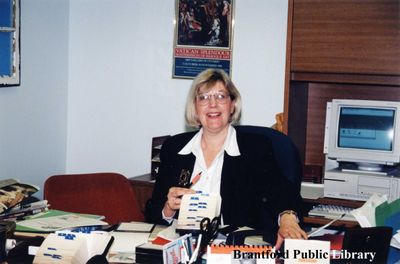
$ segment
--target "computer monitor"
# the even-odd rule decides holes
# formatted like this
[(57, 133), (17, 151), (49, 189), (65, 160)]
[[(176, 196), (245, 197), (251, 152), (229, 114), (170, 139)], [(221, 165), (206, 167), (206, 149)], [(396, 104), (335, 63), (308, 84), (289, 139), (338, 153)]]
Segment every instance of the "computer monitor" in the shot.
[(397, 165), (400, 161), (400, 102), (365, 100), (355, 100), (335, 99), (327, 105), (324, 151), (328, 159), (334, 159), (339, 162), (350, 162), (358, 165), (358, 170), (378, 171), (382, 169), (382, 165)]

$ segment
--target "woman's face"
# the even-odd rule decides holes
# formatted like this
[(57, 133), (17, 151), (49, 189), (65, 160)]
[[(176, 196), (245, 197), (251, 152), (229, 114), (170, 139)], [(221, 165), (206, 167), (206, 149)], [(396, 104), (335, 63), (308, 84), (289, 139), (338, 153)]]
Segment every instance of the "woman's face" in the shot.
[(196, 98), (196, 102), (195, 104), (197, 117), (205, 132), (217, 133), (222, 131), (228, 127), (231, 114), (234, 112), (234, 102), (230, 98), (229, 94), (222, 82), (218, 81), (214, 85), (210, 87), (206, 87), (206, 84), (199, 88), (199, 92)]

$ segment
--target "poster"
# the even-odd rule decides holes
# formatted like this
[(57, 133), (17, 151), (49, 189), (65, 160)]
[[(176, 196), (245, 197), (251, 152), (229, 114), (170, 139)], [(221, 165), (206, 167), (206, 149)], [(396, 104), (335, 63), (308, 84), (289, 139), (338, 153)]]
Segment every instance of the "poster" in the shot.
[(230, 76), (231, 72), (232, 44), (233, 24), (233, 0), (176, 0), (175, 35), (174, 40), (173, 61), (173, 78), (193, 78), (202, 71), (208, 68), (224, 69)]

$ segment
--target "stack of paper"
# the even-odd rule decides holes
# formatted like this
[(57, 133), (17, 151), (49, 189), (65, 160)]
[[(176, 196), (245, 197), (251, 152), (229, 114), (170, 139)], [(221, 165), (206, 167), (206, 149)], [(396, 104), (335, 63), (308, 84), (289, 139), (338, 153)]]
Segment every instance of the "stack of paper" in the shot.
[(102, 216), (94, 215), (80, 214), (72, 213), (56, 210), (50, 210), (45, 213), (35, 217), (28, 220), (18, 221), (17, 224), (16, 231), (27, 232), (53, 232), (58, 230), (62, 230), (76, 227), (87, 226), (95, 226), (108, 225), (108, 223), (100, 220), (97, 220)]
[(112, 235), (115, 239), (113, 244), (109, 252), (109, 263), (134, 263), (135, 259), (135, 250), (137, 246), (147, 242), (154, 225), (152, 224), (140, 222), (131, 222), (127, 223), (121, 223), (117, 229), (118, 230), (113, 231)]
[(41, 200), (43, 201), (39, 201), (22, 205), (20, 204), (12, 208), (1, 214), (0, 215), (0, 220), (19, 220), (24, 219), (29, 216), (38, 214), (39, 213), (44, 212), (48, 210), (48, 201), (46, 200)]

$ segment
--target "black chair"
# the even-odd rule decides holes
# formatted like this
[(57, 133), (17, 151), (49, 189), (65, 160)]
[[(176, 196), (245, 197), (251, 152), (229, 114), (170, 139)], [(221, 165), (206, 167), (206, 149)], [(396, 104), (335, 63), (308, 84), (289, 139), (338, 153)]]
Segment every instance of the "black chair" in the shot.
[(238, 132), (258, 134), (265, 136), (271, 140), (275, 158), (281, 173), (291, 182), (300, 190), (302, 175), (302, 167), (299, 152), (297, 148), (294, 144), (292, 140), (286, 135), (278, 131), (268, 127), (255, 126), (247, 125), (239, 125), (234, 127)]

